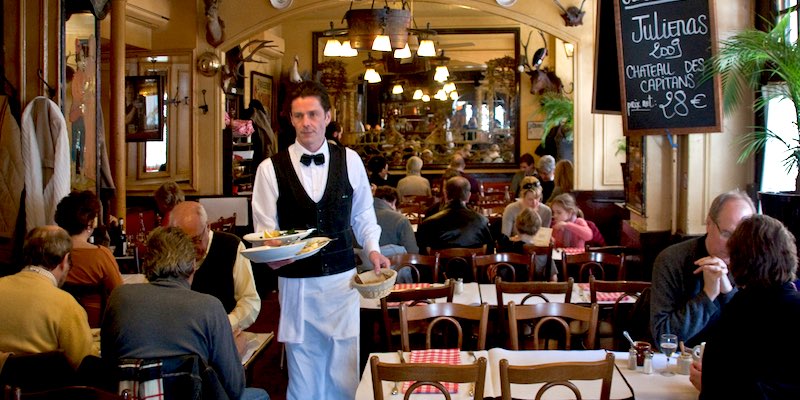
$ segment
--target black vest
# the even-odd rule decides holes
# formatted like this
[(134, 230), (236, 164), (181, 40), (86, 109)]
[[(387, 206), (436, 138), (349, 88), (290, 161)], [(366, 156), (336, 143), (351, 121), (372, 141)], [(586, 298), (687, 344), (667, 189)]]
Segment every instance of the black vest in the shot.
[(288, 151), (279, 152), (272, 158), (277, 180), (279, 195), (277, 201), (277, 218), (281, 230), (317, 228), (312, 236), (324, 236), (335, 239), (315, 255), (285, 266), (277, 270), (278, 276), (294, 278), (316, 277), (336, 274), (355, 268), (350, 222), (353, 191), (348, 178), (345, 147), (329, 145), (329, 163), (327, 182), (322, 198), (317, 204), (308, 196), (293, 168)]
[(221, 301), (228, 314), (236, 307), (236, 301), (234, 295), (233, 268), (238, 254), (239, 238), (227, 233), (215, 231), (208, 254), (199, 268), (195, 273), (192, 284), (192, 290), (214, 296)]

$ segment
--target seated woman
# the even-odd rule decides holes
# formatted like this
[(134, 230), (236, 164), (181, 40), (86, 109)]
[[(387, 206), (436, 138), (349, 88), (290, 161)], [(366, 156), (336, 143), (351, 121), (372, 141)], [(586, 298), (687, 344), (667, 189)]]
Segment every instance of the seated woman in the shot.
[(572, 193), (574, 186), (574, 170), (572, 162), (568, 160), (560, 160), (555, 164), (554, 177), (553, 181), (554, 183), (554, 187), (552, 192), (546, 202), (548, 204), (552, 203), (557, 196), (564, 193)]
[(575, 200), (570, 194), (565, 193), (555, 197), (551, 205), (553, 216), (553, 232), (554, 246), (558, 248), (581, 248), (585, 247), (585, 243), (593, 238), (593, 233), (587, 222), (582, 216), (583, 214), (577, 206)]
[(71, 193), (60, 201), (55, 212), (55, 222), (69, 233), (72, 240), (71, 267), (65, 283), (65, 290), (70, 291), (70, 285), (96, 285), (102, 287), (102, 294), (78, 295), (78, 302), (86, 309), (90, 325), (93, 329), (99, 327), (103, 311), (102, 306), (113, 289), (123, 283), (119, 268), (113, 255), (108, 248), (87, 242), (97, 224), (96, 220), (100, 209), (100, 204), (96, 196), (90, 191)]
[(542, 196), (542, 188), (538, 178), (529, 176), (522, 179), (520, 186), (520, 197), (517, 201), (510, 204), (505, 208), (503, 213), (501, 233), (506, 236), (510, 237), (518, 233), (514, 228), (514, 221), (523, 209), (530, 208), (538, 214), (541, 220), (541, 226), (550, 227), (552, 216), (551, 208), (541, 202)]
[[(510, 238), (503, 234), (498, 242), (499, 252), (511, 252), (525, 254), (524, 245), (534, 243), (534, 237), (543, 225), (540, 216), (530, 208), (524, 208), (517, 216), (514, 221), (515, 229), (518, 234)], [(554, 262), (551, 259), (550, 266), (546, 265), (548, 259), (548, 255), (536, 255), (535, 262), (534, 280), (544, 280), (557, 281), (557, 270)]]
[[(742, 220), (727, 242), (730, 258), (730, 267), (738, 292), (722, 311), (720, 318), (711, 329), (702, 362), (702, 378), (700, 399), (742, 398), (753, 399), (800, 399), (800, 365), (792, 361), (800, 357), (800, 348), (795, 344), (800, 325), (797, 317), (800, 313), (800, 296), (792, 282), (795, 278), (798, 263), (795, 237), (778, 221), (766, 215), (753, 215)], [(750, 350), (743, 350), (743, 346), (756, 346)]]

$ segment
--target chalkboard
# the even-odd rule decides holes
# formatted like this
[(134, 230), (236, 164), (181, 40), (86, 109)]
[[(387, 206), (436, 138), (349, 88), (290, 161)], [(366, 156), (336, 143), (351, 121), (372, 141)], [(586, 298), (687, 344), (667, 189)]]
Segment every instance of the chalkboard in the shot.
[(625, 135), (652, 134), (664, 134), (667, 130), (675, 134), (706, 132), (719, 132), (721, 128), (721, 119), (719, 80), (715, 79), (700, 83), (704, 65), (716, 50), (713, 2), (709, 0), (614, 0), (621, 93), (621, 108)]
[(595, 113), (620, 115), (620, 95), (619, 68), (617, 50), (614, 0), (598, 0), (596, 4), (597, 10), (597, 18), (595, 40), (595, 71), (593, 93), (592, 112)]

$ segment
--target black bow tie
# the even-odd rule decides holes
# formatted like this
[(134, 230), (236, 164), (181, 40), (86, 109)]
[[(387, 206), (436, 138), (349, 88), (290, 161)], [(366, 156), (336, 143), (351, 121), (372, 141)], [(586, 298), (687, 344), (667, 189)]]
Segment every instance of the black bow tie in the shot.
[(303, 154), (300, 159), (300, 162), (306, 166), (309, 166), (313, 160), (314, 164), (317, 165), (321, 165), (324, 163), (325, 159), (324, 154), (314, 154), (316, 155)]

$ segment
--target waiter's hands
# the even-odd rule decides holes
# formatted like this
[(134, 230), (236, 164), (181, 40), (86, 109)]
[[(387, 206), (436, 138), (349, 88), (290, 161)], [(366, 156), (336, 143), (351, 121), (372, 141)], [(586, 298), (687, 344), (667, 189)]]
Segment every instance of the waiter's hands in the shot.
[(728, 268), (726, 262), (719, 258), (712, 256), (707, 256), (696, 261), (693, 263), (699, 267), (693, 272), (696, 274), (703, 273), (704, 285), (703, 289), (709, 299), (713, 301), (721, 294), (728, 294), (733, 288), (728, 276)]
[[(275, 270), (279, 268), (294, 262), (294, 259), (289, 259), (285, 260), (265, 263), (272, 269)], [(264, 240), (263, 245), (274, 246), (272, 247), (277, 247), (282, 245), (281, 241), (277, 239)]]
[(378, 251), (371, 251), (368, 257), (373, 266), (373, 271), (377, 274), (381, 268), (390, 268), (390, 261)]

